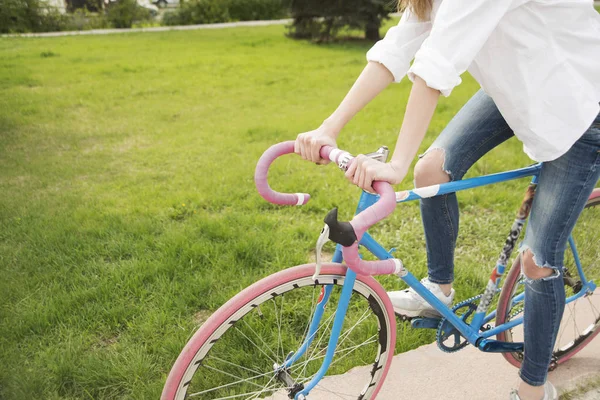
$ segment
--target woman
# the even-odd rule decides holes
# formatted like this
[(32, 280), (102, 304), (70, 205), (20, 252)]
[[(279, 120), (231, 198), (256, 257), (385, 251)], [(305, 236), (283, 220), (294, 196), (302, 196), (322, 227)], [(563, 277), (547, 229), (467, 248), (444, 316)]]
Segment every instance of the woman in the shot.
[[(416, 188), (461, 179), (468, 169), (487, 152), (514, 135), (523, 142), (524, 151), (532, 160), (544, 162), (521, 253), (526, 278), (524, 323), (525, 349), (518, 390), (511, 391), (510, 398), (524, 400), (557, 399), (557, 390), (545, 379), (565, 302), (564, 286), (561, 277), (567, 239), (579, 214), (600, 176), (600, 17), (589, 0), (404, 0), (400, 3), (405, 11), (399, 23), (367, 53), (368, 64), (338, 108), (318, 129), (298, 135), (295, 151), (305, 159), (322, 164), (327, 163), (318, 154), (322, 145), (336, 146), (336, 139), (343, 126), (363, 107), (392, 82), (399, 82), (406, 73), (413, 84), (399, 136), (391, 162), (382, 163), (360, 155), (346, 173), (346, 178), (369, 192), (374, 179), (397, 184), (403, 180), (425, 134), (440, 95), (449, 96), (453, 88), (461, 83), (460, 75), (468, 70), (483, 87), (459, 112), (416, 164), (414, 174)], [(458, 204), (455, 194), (421, 200), (421, 211), (427, 247), (429, 276), (421, 281), (449, 306), (453, 300), (453, 258), (458, 230)], [(389, 293), (396, 312), (409, 316), (426, 315), (436, 312), (412, 290)]]

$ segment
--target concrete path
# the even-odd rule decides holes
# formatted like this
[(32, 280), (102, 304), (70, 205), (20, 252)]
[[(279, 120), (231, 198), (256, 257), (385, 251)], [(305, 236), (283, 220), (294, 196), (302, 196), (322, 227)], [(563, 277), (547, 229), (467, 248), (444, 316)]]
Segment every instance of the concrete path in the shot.
[(579, 400), (596, 400), (600, 399), (600, 388), (597, 388), (593, 390), (582, 396)]
[[(281, 25), (290, 23), (293, 19), (289, 19), (252, 21), (232, 22), (224, 23), (204, 24), (177, 26), (166, 26), (143, 28), (117, 29), (100, 29), (81, 31), (68, 31), (58, 32), (36, 33), (12, 34), (2, 34), (0, 37), (56, 37), (80, 35), (95, 35), (118, 34), (128, 33), (151, 32), (182, 31), (208, 29), (220, 29), (242, 27), (264, 26), (275, 25)], [(391, 13), (390, 16), (395, 17), (401, 16), (401, 13)], [(600, 1), (594, 1), (594, 6), (600, 6)]]
[(143, 28), (119, 29), (102, 29), (79, 31), (50, 32), (44, 33), (7, 34), (1, 35), (1, 37), (54, 37), (80, 35), (97, 35), (118, 34), (142, 32), (154, 32), (177, 31), (181, 31), (205, 29), (220, 29), (240, 27), (279, 25), (290, 23), (293, 19), (283, 19), (279, 20), (259, 21), (232, 22), (228, 23), (205, 24), (177, 26), (166, 26)]
[[(510, 389), (518, 385), (518, 370), (507, 362), (501, 354), (484, 353), (471, 346), (454, 353), (444, 353), (433, 343), (405, 353), (395, 356), (385, 383), (378, 396), (378, 400), (430, 400), (434, 399), (453, 400), (508, 400)], [(549, 380), (556, 386), (560, 393), (570, 392), (590, 382), (600, 380), (600, 335), (571, 359), (549, 374)], [(323, 390), (310, 393), (309, 400), (326, 400), (332, 398), (329, 391), (340, 393), (359, 393), (364, 383), (362, 377), (370, 371), (370, 367), (358, 367), (345, 374), (325, 378), (322, 384)], [(576, 326), (584, 327), (598, 317), (597, 311), (600, 307), (600, 287), (590, 299), (589, 304), (585, 302), (577, 303)], [(600, 391), (597, 386), (589, 389), (587, 394), (579, 393), (577, 397), (568, 398), (580, 400), (600, 400)], [(571, 324), (568, 329), (562, 329), (559, 338), (560, 345), (564, 346), (575, 339), (570, 331)], [(563, 321), (574, 322), (571, 312), (576, 307), (572, 305), (566, 307)], [(522, 340), (522, 328), (514, 328), (513, 333), (515, 340)]]
[[(81, 31), (70, 31), (58, 32), (36, 33), (14, 34), (2, 34), (0, 37), (55, 37), (81, 35), (96, 35), (117, 34), (143, 32), (154, 32), (177, 31), (195, 30), (204, 29), (219, 29), (241, 27), (263, 26), (288, 24), (293, 20), (287, 19), (260, 21), (250, 21), (194, 25), (174, 26), (167, 26), (143, 28), (117, 29), (101, 29)], [(402, 13), (391, 13), (390, 16), (399, 17)], [(600, 1), (594, 1), (594, 6), (600, 6)]]
[[(294, 20), (290, 18), (289, 19), (254, 21), (246, 21), (222, 23), (192, 25), (174, 26), (166, 26), (142, 28), (118, 29), (102, 29), (79, 31), (68, 31), (58, 32), (36, 33), (12, 34), (6, 34), (0, 35), (0, 37), (56, 37), (80, 35), (99, 35), (150, 32), (183, 31), (209, 29), (225, 29), (229, 28), (280, 25), (291, 23)], [(401, 13), (393, 13), (389, 16), (400, 17)]]
[[(517, 369), (506, 362), (502, 355), (483, 353), (471, 346), (452, 354), (442, 353), (435, 343), (395, 356), (389, 373), (383, 388), (379, 394), (378, 400), (430, 400), (434, 399), (453, 400), (508, 400), (510, 389), (518, 384)], [(595, 339), (573, 358), (550, 373), (549, 378), (561, 393), (572, 390), (594, 378), (600, 377), (600, 339)], [(364, 373), (363, 368), (356, 368), (343, 375), (326, 378), (325, 387), (335, 392), (346, 393), (353, 393), (360, 390), (363, 379), (352, 379)], [(600, 400), (600, 391), (595, 389), (580, 397), (581, 400)], [(332, 397), (325, 391), (320, 394), (315, 392), (310, 395), (310, 400), (325, 400)]]

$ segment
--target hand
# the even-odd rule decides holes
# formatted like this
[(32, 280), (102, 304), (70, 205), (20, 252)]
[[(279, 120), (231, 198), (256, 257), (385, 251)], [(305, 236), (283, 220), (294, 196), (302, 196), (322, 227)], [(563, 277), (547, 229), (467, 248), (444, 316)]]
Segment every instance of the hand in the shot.
[(322, 125), (315, 130), (299, 134), (295, 142), (294, 151), (297, 154), (301, 155), (303, 159), (308, 160), (323, 165), (329, 163), (330, 160), (321, 158), (320, 153), (320, 148), (326, 145), (337, 148), (336, 139), (337, 134), (323, 125)]
[(368, 192), (376, 193), (372, 186), (373, 181), (385, 181), (393, 185), (401, 182), (408, 172), (399, 166), (392, 163), (383, 163), (361, 154), (356, 157), (352, 162), (345, 175), (350, 181)]

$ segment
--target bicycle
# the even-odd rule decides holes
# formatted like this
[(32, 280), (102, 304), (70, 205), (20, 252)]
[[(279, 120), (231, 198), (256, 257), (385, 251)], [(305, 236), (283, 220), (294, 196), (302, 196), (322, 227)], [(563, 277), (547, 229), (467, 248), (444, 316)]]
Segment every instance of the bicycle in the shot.
[[(444, 351), (454, 352), (470, 344), (485, 352), (500, 353), (513, 365), (520, 366), (524, 343), (517, 341), (516, 327), (523, 322), (523, 277), (518, 256), (511, 267), (500, 290), (500, 282), (531, 207), (541, 163), (524, 168), (396, 193), (387, 182), (373, 182), (377, 195), (362, 191), (354, 218), (349, 222), (338, 221), (335, 207), (325, 218), (325, 225), (317, 242), (316, 263), (289, 268), (265, 278), (242, 291), (215, 312), (190, 339), (173, 366), (164, 387), (161, 399), (179, 399), (195, 397), (206, 399), (234, 399), (287, 398), (299, 400), (316, 397), (331, 398), (374, 399), (381, 388), (392, 360), (396, 336), (395, 314), (386, 291), (371, 275), (395, 274), (437, 309), (440, 318), (415, 318), (411, 320), (412, 327), (435, 329), (438, 346)], [(366, 232), (368, 228), (394, 211), (396, 204), (529, 176), (533, 177), (484, 292), (449, 308), (428, 291), (405, 267), (400, 259), (395, 258)], [(564, 273), (567, 306), (555, 348), (551, 369), (568, 360), (600, 332), (600, 304), (591, 301), (600, 297), (595, 283), (600, 277), (600, 233), (597, 229), (600, 218), (600, 188), (595, 188), (569, 239), (570, 255)], [(269, 166), (279, 156), (293, 152), (294, 141), (274, 145), (263, 154), (256, 168), (255, 181), (260, 194), (271, 203), (286, 205), (303, 205), (311, 198), (307, 193), (286, 194), (273, 191), (266, 182)], [(354, 158), (347, 152), (326, 146), (321, 149), (321, 156), (332, 161), (345, 171)], [(364, 383), (359, 393), (347, 393), (348, 389), (324, 377), (328, 373), (333, 375), (349, 372), (351, 379), (361, 379)], [(332, 263), (322, 263), (321, 250), (327, 239), (337, 243)], [(365, 261), (359, 255), (358, 244), (378, 257), (378, 261)], [(384, 147), (368, 155), (382, 161), (387, 160), (388, 150)], [(499, 291), (498, 310), (488, 310)]]

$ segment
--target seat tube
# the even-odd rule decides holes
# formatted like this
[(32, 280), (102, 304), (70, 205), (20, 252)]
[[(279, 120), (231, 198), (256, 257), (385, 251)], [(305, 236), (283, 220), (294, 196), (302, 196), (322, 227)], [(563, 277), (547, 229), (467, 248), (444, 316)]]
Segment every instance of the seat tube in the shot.
[(514, 220), (499, 257), (489, 279), (485, 290), (480, 299), (479, 304), (471, 322), (471, 327), (475, 329), (479, 329), (486, 317), (486, 314), (497, 291), (502, 277), (505, 271), (508, 261), (511, 257), (512, 253), (519, 238), (524, 225), (529, 215), (532, 205), (537, 185), (537, 175), (534, 175), (531, 182), (528, 187), (518, 212)]

